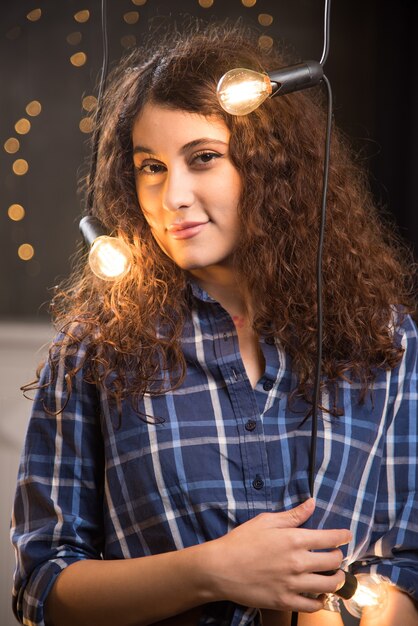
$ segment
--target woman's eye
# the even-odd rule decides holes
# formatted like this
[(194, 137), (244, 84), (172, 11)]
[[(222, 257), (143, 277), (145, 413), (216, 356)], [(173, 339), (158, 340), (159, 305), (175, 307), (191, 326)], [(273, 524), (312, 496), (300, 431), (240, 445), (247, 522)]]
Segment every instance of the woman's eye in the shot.
[(221, 155), (217, 153), (211, 152), (204, 152), (199, 154), (198, 154), (193, 157), (193, 163), (200, 165), (206, 164), (217, 158), (219, 158)]
[(156, 163), (145, 163), (137, 168), (139, 172), (140, 173), (144, 173), (150, 175), (155, 175), (165, 171), (165, 167), (163, 165)]

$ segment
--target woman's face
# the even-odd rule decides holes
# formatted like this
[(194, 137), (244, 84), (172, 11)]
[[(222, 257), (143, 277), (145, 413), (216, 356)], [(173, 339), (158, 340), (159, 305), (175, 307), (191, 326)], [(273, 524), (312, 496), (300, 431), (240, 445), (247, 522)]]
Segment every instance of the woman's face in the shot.
[(148, 103), (138, 117), (133, 127), (133, 154), (138, 201), (158, 245), (179, 267), (190, 271), (229, 265), (231, 256), (238, 244), (239, 228), (237, 209), (242, 187), (240, 176), (229, 157), (229, 143), (230, 133), (223, 121), (176, 109), (170, 109)]

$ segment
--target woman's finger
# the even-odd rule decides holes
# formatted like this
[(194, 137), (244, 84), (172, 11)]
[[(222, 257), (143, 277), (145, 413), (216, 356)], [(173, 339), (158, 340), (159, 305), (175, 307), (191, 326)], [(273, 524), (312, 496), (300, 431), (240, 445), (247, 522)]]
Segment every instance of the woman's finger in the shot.
[(310, 552), (306, 557), (306, 571), (313, 572), (322, 572), (335, 570), (341, 567), (344, 557), (342, 550), (337, 549), (325, 552)]
[(345, 579), (345, 573), (341, 570), (337, 570), (336, 573), (331, 576), (322, 575), (313, 573), (300, 576), (297, 582), (297, 589), (300, 593), (319, 594), (325, 594), (334, 593), (343, 586)]

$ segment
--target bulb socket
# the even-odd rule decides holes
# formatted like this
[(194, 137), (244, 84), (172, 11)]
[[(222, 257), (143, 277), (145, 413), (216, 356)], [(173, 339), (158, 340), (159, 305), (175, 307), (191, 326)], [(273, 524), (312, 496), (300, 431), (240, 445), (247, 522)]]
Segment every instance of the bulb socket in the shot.
[(319, 62), (313, 61), (305, 61), (305, 62), (270, 72), (268, 75), (272, 84), (272, 96), (282, 95), (309, 88), (319, 84), (323, 77), (323, 68)]
[(99, 237), (104, 235), (108, 235), (108, 233), (101, 222), (93, 216), (87, 215), (82, 218), (79, 223), (79, 228), (81, 232), (85, 242), (87, 246), (91, 247), (95, 240)]
[(346, 600), (350, 599), (355, 593), (357, 589), (358, 583), (357, 579), (354, 575), (349, 572), (345, 572), (345, 582), (343, 586), (339, 590), (335, 592), (335, 596), (336, 595)]
[[(333, 593), (337, 596), (347, 600), (353, 596), (356, 591), (358, 584), (357, 578), (354, 575), (347, 571), (344, 571), (345, 576), (345, 580), (344, 585), (337, 591)], [(328, 571), (316, 572), (322, 574), (320, 575), (330, 576), (334, 575), (338, 570), (330, 570)]]

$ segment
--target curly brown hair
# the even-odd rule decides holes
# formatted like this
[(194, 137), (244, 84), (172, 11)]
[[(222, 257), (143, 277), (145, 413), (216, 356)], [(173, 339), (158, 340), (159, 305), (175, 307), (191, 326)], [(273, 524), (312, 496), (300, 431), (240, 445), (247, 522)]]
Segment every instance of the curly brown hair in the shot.
[[(181, 349), (182, 327), (190, 309), (186, 275), (157, 246), (140, 209), (135, 189), (132, 150), (132, 126), (146, 102), (220, 118), (231, 131), (230, 156), (243, 181), (238, 215), (242, 226), (240, 246), (235, 255), (236, 270), (254, 304), (253, 330), (272, 333), (291, 355), (301, 391), (305, 393), (312, 382), (316, 355), (316, 281), (315, 272), (322, 184), (324, 137), (326, 120), (320, 88), (267, 100), (252, 114), (235, 118), (221, 109), (216, 98), (216, 86), (221, 76), (232, 67), (245, 67), (260, 71), (276, 69), (287, 63), (277, 50), (264, 52), (257, 46), (257, 35), (240, 26), (213, 25), (172, 33), (157, 44), (135, 50), (114, 72), (105, 97), (101, 122), (94, 213), (110, 231), (126, 239), (132, 250), (134, 264), (128, 275), (119, 282), (110, 283), (94, 278), (83, 257), (69, 282), (54, 297), (53, 310), (57, 327), (63, 332), (62, 341), (55, 342), (49, 357), (53, 367), (64, 342), (67, 354), (74, 354), (82, 341), (88, 340), (88, 351), (76, 371), (88, 360), (88, 377), (105, 386), (118, 403), (125, 397), (137, 399), (146, 391), (160, 392), (158, 381), (168, 373), (173, 387), (181, 383), (187, 369)], [(370, 386), (375, 368), (394, 368), (403, 352), (393, 339), (394, 305), (405, 314), (414, 310), (411, 267), (402, 245), (393, 234), (393, 228), (383, 226), (373, 202), (363, 170), (357, 166), (341, 133), (333, 129), (328, 196), (328, 207), (323, 258), (323, 287), (324, 321), (322, 372), (327, 380), (335, 382), (346, 376), (360, 380), (365, 390)], [(69, 385), (76, 370), (66, 372)]]

